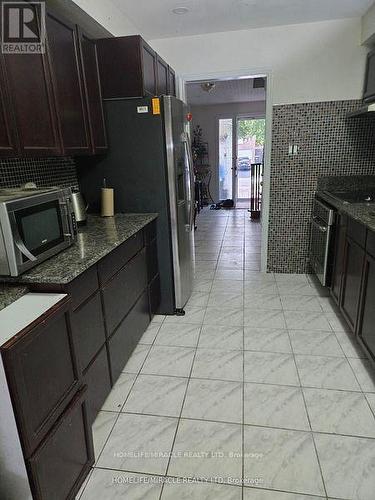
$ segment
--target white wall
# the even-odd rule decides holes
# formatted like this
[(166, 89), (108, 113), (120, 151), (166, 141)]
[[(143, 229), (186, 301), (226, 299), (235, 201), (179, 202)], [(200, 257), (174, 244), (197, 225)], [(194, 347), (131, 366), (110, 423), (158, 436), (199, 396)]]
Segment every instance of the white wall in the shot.
[(375, 4), (373, 4), (367, 12), (362, 18), (362, 43), (368, 45), (374, 44), (375, 40)]
[(211, 34), (196, 36), (151, 40), (151, 45), (181, 74), (187, 79), (194, 79), (194, 75), (249, 70), (252, 74), (255, 70), (272, 72), (273, 89), (272, 96), (273, 104), (282, 104), (352, 99), (356, 99), (361, 97), (365, 63), (366, 49), (360, 45), (361, 35), (361, 18), (322, 22)]
[(211, 194), (215, 202), (219, 201), (219, 183), (217, 159), (218, 159), (218, 145), (217, 138), (218, 130), (217, 125), (219, 117), (226, 118), (232, 117), (234, 120), (237, 115), (245, 115), (256, 117), (265, 117), (265, 101), (255, 101), (257, 102), (223, 104), (200, 106), (192, 106), (191, 110), (193, 117), (192, 126), (201, 125), (203, 132), (203, 141), (208, 142), (209, 156), (209, 164), (211, 165), (212, 175), (210, 187)]

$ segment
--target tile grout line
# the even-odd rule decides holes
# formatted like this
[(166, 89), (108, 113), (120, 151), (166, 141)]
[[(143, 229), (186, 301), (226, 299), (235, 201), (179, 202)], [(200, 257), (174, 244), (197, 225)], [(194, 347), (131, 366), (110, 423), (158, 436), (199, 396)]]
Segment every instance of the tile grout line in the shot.
[[(314, 434), (312, 427), (310, 416), (307, 405), (303, 388), (299, 370), (296, 360), (290, 335), (289, 330), (287, 330), (289, 340), (295, 367), (298, 378), (300, 385), (300, 390), (304, 404), (306, 414), (310, 428), (310, 433), (313, 444), (318, 465), (322, 482), (323, 487), (326, 498), (328, 498), (328, 494), (327, 489), (319, 456), (317, 446), (315, 441)], [(284, 321), (286, 325), (285, 316), (283, 310)]]

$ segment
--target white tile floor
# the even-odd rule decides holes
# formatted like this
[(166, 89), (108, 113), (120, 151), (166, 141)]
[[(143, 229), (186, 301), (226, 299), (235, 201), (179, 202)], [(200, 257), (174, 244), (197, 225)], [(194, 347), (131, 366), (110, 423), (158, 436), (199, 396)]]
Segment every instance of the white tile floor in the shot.
[(80, 495), (80, 500), (188, 500), (311, 500), (316, 499), (375, 500), (375, 378), (371, 367), (337, 315), (334, 306), (307, 275), (260, 274), (260, 225), (250, 222), (246, 211), (206, 211), (199, 217), (199, 228), (196, 234), (196, 277), (194, 291), (183, 317), (156, 317), (145, 334), (94, 424), (96, 464)]

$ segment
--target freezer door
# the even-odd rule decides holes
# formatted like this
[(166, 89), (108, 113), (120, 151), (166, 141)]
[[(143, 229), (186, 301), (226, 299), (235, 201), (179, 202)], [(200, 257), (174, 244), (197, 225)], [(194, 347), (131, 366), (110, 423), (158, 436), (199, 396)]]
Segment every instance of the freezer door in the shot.
[(176, 309), (183, 309), (191, 295), (194, 276), (194, 208), (193, 181), (194, 177), (191, 160), (189, 139), (185, 131), (184, 118), (184, 104), (176, 98), (165, 96), (163, 100), (163, 107), (167, 160), (167, 171), (171, 228), (175, 292)]

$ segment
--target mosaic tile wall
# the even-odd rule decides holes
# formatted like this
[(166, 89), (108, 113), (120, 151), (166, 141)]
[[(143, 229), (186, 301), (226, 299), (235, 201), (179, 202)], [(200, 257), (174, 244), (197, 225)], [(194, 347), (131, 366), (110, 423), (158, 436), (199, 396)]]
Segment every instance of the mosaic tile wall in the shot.
[[(270, 214), (268, 252), (268, 270), (276, 272), (297, 273), (308, 272), (309, 220), (318, 177), (323, 176), (375, 174), (375, 117), (348, 119), (345, 114), (360, 107), (361, 100), (340, 101), (275, 106), (273, 110), (273, 134), (271, 154)], [(290, 156), (288, 150), (288, 144), (297, 144), (299, 149), (298, 155)]]
[(73, 158), (67, 157), (48, 157), (44, 158), (14, 158), (0, 159), (0, 188), (9, 188), (18, 187), (22, 184), (30, 181), (36, 183), (38, 187), (61, 186), (65, 187), (74, 186), (78, 186), (78, 182), (75, 163)]

